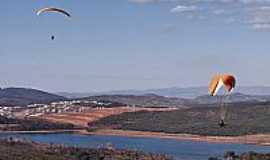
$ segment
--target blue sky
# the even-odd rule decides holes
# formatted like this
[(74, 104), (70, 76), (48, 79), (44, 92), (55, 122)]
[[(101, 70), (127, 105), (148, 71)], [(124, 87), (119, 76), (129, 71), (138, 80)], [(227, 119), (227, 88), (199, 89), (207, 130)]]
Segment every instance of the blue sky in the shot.
[[(84, 92), (129, 89), (140, 89), (174, 87), (206, 86), (214, 73), (231, 73), (236, 76), (239, 85), (270, 85), (269, 66), (270, 52), (270, 0), (264, 0), (65, 0), (25, 0), (21, 1), (15, 0), (2, 0), (0, 7), (0, 62), (0, 87), (30, 87), (54, 92), (61, 91)], [(47, 6), (63, 8), (72, 13), (72, 18), (68, 19), (59, 14), (50, 13), (36, 16), (35, 10)], [(54, 41), (49, 40), (51, 35), (57, 36)]]

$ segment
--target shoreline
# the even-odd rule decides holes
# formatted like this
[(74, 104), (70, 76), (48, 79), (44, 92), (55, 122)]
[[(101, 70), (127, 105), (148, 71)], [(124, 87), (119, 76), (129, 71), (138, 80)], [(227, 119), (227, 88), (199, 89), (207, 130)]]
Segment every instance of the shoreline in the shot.
[(69, 129), (71, 130), (45, 130), (29, 131), (0, 131), (0, 134), (54, 134), (69, 133), (78, 133), (82, 130), (75, 130)]
[(134, 137), (147, 138), (154, 138), (167, 139), (182, 140), (198, 142), (220, 143), (243, 144), (248, 144), (264, 146), (270, 146), (270, 134), (259, 134), (255, 135), (239, 136), (234, 137), (230, 136), (203, 136), (199, 135), (183, 134), (174, 134), (159, 132), (136, 131), (119, 130), (107, 129), (101, 129), (103, 130), (98, 130), (93, 132), (89, 132), (85, 130), (81, 130), (80, 129), (79, 134), (87, 135), (91, 135), (118, 136)]
[(199, 135), (183, 134), (179, 134), (167, 133), (159, 132), (137, 131), (120, 130), (110, 129), (101, 129), (96, 131), (90, 132), (84, 129), (76, 129), (72, 130), (52, 130), (30, 131), (0, 131), (0, 134), (55, 134), (68, 133), (72, 134), (89, 135), (113, 136), (135, 137), (142, 138), (150, 138), (169, 139), (176, 140), (200, 142), (217, 143), (243, 144), (249, 144), (263, 146), (270, 146), (270, 134), (258, 134), (254, 135), (238, 136), (232, 137), (234, 136), (203, 136)]

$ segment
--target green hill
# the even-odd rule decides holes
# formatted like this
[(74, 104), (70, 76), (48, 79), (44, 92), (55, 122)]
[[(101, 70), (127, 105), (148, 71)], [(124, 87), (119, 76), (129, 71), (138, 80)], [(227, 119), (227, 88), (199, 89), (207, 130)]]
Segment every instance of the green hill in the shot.
[(270, 133), (270, 105), (239, 106), (235, 104), (228, 106), (228, 112), (226, 121), (227, 125), (226, 127), (222, 128), (219, 127), (218, 123), (220, 119), (219, 109), (215, 107), (206, 107), (183, 109), (174, 111), (166, 112), (150, 112), (144, 111), (132, 113), (125, 113), (120, 115), (107, 117), (97, 122), (91, 123), (88, 125), (91, 127), (97, 128), (114, 126), (115, 129), (131, 130), (144, 131), (163, 132), (170, 133), (182, 133), (204, 135), (210, 135), (221, 136), (225, 135), (232, 136), (261, 133)]
[(163, 155), (159, 155), (147, 153), (136, 151), (122, 150), (118, 150), (111, 148), (88, 149), (84, 148), (66, 147), (64, 145), (40, 144), (32, 142), (28, 142), (24, 140), (10, 138), (9, 140), (0, 140), (0, 159), (3, 160), (169, 160), (173, 159)]
[(29, 104), (46, 104), (55, 101), (65, 100), (66, 98), (64, 97), (49, 93), (38, 90), (33, 89), (19, 88), (6, 88), (4, 89), (0, 89), (0, 106), (25, 106)]

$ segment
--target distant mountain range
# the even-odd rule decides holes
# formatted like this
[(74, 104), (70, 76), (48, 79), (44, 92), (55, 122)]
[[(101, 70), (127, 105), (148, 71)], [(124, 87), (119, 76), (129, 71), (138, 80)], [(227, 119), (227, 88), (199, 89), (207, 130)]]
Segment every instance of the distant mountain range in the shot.
[(261, 103), (270, 102), (270, 96), (264, 95), (248, 95), (240, 93), (234, 93), (232, 94), (224, 97), (218, 96), (210, 96), (206, 95), (195, 97), (197, 98), (192, 99), (192, 102), (198, 104), (215, 104), (220, 103), (220, 101), (224, 102), (225, 103), (244, 103), (242, 102), (249, 103)]
[(92, 96), (84, 98), (79, 98), (79, 100), (103, 101), (107, 101), (119, 103), (128, 105), (132, 106), (134, 105), (138, 106), (157, 107), (179, 107), (177, 108), (208, 106), (218, 106), (215, 104), (224, 103), (228, 103), (237, 104), (237, 103), (246, 105), (249, 104), (253, 104), (251, 105), (258, 104), (266, 103), (270, 102), (270, 96), (259, 96), (247, 95), (239, 93), (235, 93), (226, 97), (214, 96), (215, 97), (206, 95), (202, 96), (199, 96), (193, 99), (182, 98), (172, 97), (166, 97), (153, 94), (137, 95), (108, 95)]
[[(195, 87), (193, 88), (177, 88), (157, 89), (145, 90), (141, 91), (137, 90), (115, 91), (100, 93), (79, 94), (75, 94), (61, 93), (61, 96), (34, 89), (16, 88), (10, 88), (0, 89), (0, 106), (25, 106), (29, 104), (46, 104), (57, 101), (65, 100), (82, 99), (102, 101), (107, 101), (119, 103), (129, 105), (148, 106), (169, 107), (177, 107), (194, 106), (204, 104), (216, 104), (220, 102), (220, 97), (217, 96), (213, 97), (207, 95), (207, 87)], [(261, 103), (270, 102), (270, 87), (241, 87), (236, 90), (233, 94), (225, 98), (223, 98), (223, 102), (230, 103), (243, 103), (241, 102), (250, 103)], [(237, 92), (241, 90), (241, 93)]]
[(42, 91), (33, 89), (19, 88), (3, 88), (5, 89), (0, 89), (0, 106), (25, 106), (29, 104), (46, 104), (52, 102), (61, 100), (65, 100), (66, 98), (62, 96), (60, 96)]
[[(155, 94), (160, 96), (171, 97), (176, 97), (193, 99), (199, 96), (205, 95), (209, 92), (207, 91), (207, 87), (196, 87), (182, 88), (175, 87), (171, 88), (152, 89), (144, 90), (122, 90), (116, 91), (100, 92), (80, 93), (70, 93), (64, 92), (58, 93), (56, 94), (61, 95), (68, 98), (78, 98), (91, 96), (100, 95), (136, 95)], [(247, 95), (257, 95), (261, 96), (270, 95), (270, 87), (258, 86), (252, 86), (248, 87), (240, 87), (236, 88), (234, 92), (237, 93), (241, 93)]]
[(110, 95), (92, 96), (79, 99), (82, 100), (101, 101), (106, 101), (119, 103), (128, 105), (133, 106), (138, 106), (157, 107), (179, 107), (177, 108), (186, 107), (183, 105), (191, 103), (191, 100), (182, 98), (165, 97), (156, 95), (154, 94), (146, 94), (144, 95)]

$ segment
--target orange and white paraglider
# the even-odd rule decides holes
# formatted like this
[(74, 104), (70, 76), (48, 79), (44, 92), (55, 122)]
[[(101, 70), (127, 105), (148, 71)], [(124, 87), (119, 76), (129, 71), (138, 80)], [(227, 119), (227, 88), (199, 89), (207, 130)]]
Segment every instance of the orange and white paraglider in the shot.
[(219, 123), (220, 127), (224, 127), (225, 125), (225, 119), (227, 110), (225, 106), (225, 104), (223, 104), (223, 98), (227, 97), (233, 90), (234, 89), (236, 84), (236, 80), (234, 76), (229, 74), (219, 74), (221, 75), (217, 75), (213, 76), (213, 77), (209, 85), (208, 89), (209, 95), (214, 96), (216, 96), (221, 90), (223, 87), (223, 91), (221, 95), (219, 96), (220, 100), (220, 113), (221, 119)]

